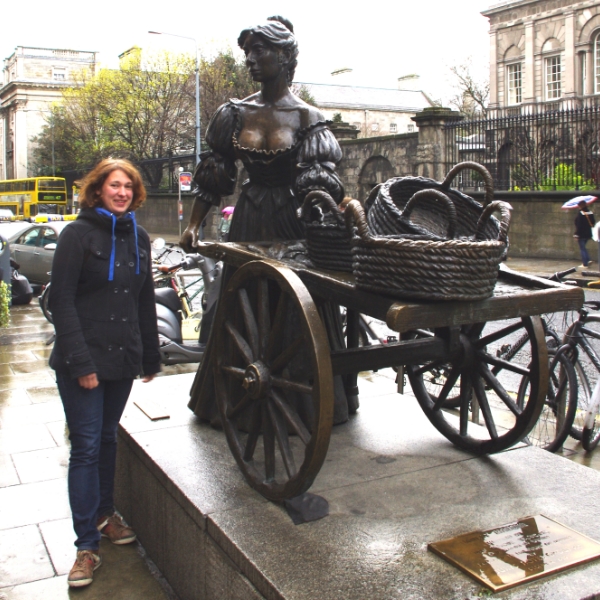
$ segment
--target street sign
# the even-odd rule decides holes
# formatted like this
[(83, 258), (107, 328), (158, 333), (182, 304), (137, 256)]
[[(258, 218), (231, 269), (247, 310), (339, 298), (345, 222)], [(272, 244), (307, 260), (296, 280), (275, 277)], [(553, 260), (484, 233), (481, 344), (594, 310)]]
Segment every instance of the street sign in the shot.
[(192, 174), (188, 172), (181, 172), (179, 175), (179, 181), (180, 191), (191, 191), (192, 183)]

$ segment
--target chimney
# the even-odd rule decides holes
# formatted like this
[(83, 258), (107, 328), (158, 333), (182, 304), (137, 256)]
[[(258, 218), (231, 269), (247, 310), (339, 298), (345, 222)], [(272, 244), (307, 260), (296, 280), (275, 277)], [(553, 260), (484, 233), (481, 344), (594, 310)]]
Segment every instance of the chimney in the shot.
[(409, 74), (398, 78), (398, 90), (418, 91), (418, 85), (420, 77), (418, 74)]

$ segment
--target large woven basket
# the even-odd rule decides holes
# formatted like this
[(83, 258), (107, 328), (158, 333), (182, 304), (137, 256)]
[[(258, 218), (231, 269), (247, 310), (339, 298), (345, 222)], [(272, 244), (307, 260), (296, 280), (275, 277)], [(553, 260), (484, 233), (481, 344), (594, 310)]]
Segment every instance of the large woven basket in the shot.
[(346, 226), (343, 215), (338, 206), (330, 195), (323, 191), (311, 191), (306, 195), (303, 205), (298, 211), (298, 215), (305, 223), (308, 256), (317, 267), (328, 270), (352, 272), (351, 235)]
[[(372, 233), (379, 235), (390, 235), (406, 233), (422, 233), (426, 231), (442, 236), (446, 229), (446, 212), (437, 199), (433, 197), (422, 203), (412, 216), (409, 227), (406, 220), (402, 220), (402, 214), (408, 201), (416, 192), (426, 189), (435, 189), (444, 193), (453, 201), (457, 216), (457, 237), (468, 237), (473, 234), (483, 210), (493, 199), (493, 180), (487, 169), (478, 163), (470, 162), (462, 162), (453, 167), (442, 182), (422, 177), (399, 177), (388, 180), (371, 193), (365, 204), (369, 226)], [(479, 173), (484, 183), (485, 197), (483, 205), (464, 193), (449, 187), (457, 175), (468, 168)], [(495, 217), (487, 220), (482, 233), (483, 239), (498, 240), (499, 226)]]
[[(498, 274), (499, 265), (506, 251), (508, 231), (510, 220), (510, 205), (498, 201), (489, 203), (483, 211), (469, 239), (449, 239), (441, 241), (433, 239), (420, 239), (412, 234), (404, 235), (379, 236), (371, 234), (362, 206), (354, 199), (346, 206), (345, 215), (348, 227), (353, 230), (353, 269), (357, 288), (402, 298), (425, 300), (454, 300), (469, 301), (482, 300), (492, 295)], [(491, 214), (498, 210), (501, 216), (498, 228), (498, 240), (484, 239)], [(445, 216), (446, 221), (454, 219), (450, 211)], [(455, 224), (455, 231), (459, 224), (458, 219)]]

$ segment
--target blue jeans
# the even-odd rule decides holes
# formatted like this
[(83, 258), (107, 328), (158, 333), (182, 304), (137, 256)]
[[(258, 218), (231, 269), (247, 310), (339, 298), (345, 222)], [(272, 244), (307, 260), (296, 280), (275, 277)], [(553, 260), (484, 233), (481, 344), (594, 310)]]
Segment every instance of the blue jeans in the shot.
[(75, 544), (79, 550), (87, 549), (98, 550), (101, 536), (97, 528), (98, 517), (114, 514), (113, 498), (117, 443), (116, 439), (117, 428), (132, 387), (133, 379), (113, 381), (100, 381), (96, 388), (89, 390), (80, 386), (77, 379), (71, 379), (66, 373), (56, 372), (56, 380), (65, 412), (71, 446), (68, 474), (68, 488), (74, 528), (77, 538)]
[(586, 248), (586, 245), (589, 240), (590, 239), (584, 239), (580, 237), (578, 240), (581, 255), (582, 261), (583, 266), (587, 266), (590, 261), (590, 257), (588, 252)]

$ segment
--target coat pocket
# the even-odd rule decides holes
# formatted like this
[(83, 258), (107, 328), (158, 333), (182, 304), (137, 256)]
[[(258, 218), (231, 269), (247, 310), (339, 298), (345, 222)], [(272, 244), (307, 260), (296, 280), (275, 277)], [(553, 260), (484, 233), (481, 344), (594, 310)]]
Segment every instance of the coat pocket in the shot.
[(89, 254), (86, 261), (85, 260), (84, 269), (93, 272), (99, 272), (108, 269), (108, 261), (110, 256), (109, 253), (98, 247), (91, 246)]

